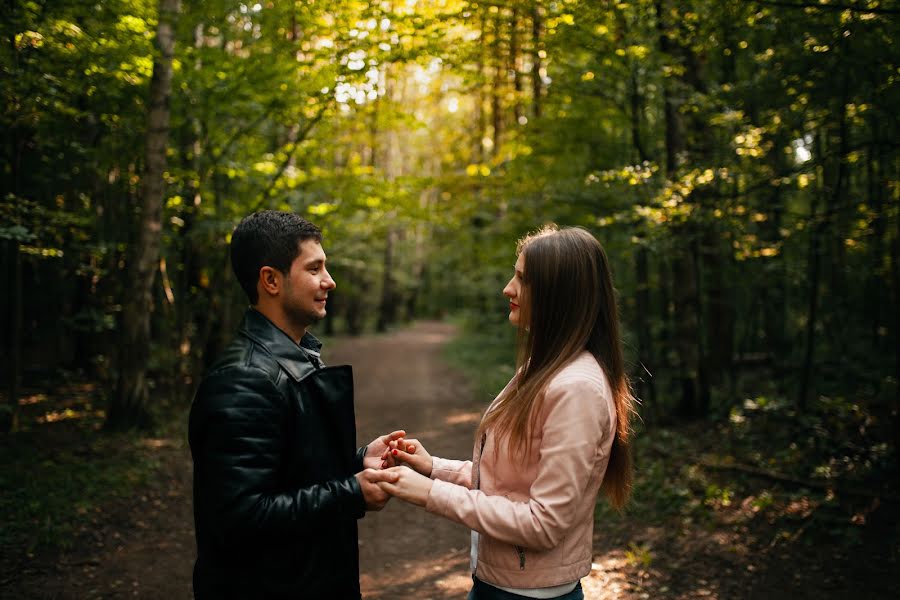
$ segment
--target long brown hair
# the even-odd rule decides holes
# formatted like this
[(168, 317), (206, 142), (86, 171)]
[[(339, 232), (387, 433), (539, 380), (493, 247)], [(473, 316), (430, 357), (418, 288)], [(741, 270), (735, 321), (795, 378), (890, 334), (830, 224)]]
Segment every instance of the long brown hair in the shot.
[(630, 423), (635, 403), (625, 370), (622, 352), (615, 292), (605, 251), (595, 236), (581, 228), (559, 228), (550, 225), (519, 240), (517, 254), (524, 253), (525, 261), (523, 292), (527, 295), (520, 317), (517, 348), (517, 382), (497, 402), (495, 408), (486, 414), (477, 431), (478, 439), (490, 428), (498, 439), (505, 439), (507, 451), (512, 455), (527, 455), (544, 390), (552, 378), (583, 350), (590, 351), (603, 370), (611, 388), (616, 412), (616, 430), (602, 490), (615, 508), (621, 508), (627, 500), (631, 490)]

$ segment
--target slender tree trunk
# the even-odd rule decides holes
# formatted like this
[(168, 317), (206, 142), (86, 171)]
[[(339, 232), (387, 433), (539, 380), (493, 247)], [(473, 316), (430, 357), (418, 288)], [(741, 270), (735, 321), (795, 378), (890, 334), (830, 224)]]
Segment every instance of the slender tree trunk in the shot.
[(869, 204), (874, 215), (871, 239), (869, 264), (875, 265), (868, 276), (865, 298), (869, 309), (871, 348), (884, 349), (884, 344), (880, 329), (888, 323), (883, 323), (881, 286), (888, 275), (883, 266), (888, 230), (888, 224), (885, 206), (884, 187), (881, 182), (882, 154), (878, 124), (873, 122), (870, 129), (875, 139), (875, 145), (867, 154), (867, 180)]
[[(811, 381), (814, 375), (814, 370), (816, 335), (816, 328), (818, 321), (821, 250), (820, 246), (823, 227), (818, 212), (818, 199), (823, 190), (818, 190), (812, 197), (810, 209), (808, 273), (809, 277), (809, 283), (807, 303), (806, 342), (799, 391), (797, 401), (799, 409), (803, 410), (807, 408), (812, 391)], [(820, 168), (816, 180), (822, 182), (822, 172)], [(821, 148), (817, 148), (817, 156), (822, 156)]]
[(9, 304), (9, 348), (10, 352), (8, 364), (7, 399), (9, 406), (9, 415), (4, 417), (0, 412), (0, 431), (14, 431), (18, 429), (19, 410), (18, 400), (22, 361), (22, 289), (21, 256), (18, 240), (10, 240), (8, 244), (9, 248), (9, 271), (8, 276)]
[(384, 266), (382, 290), (382, 295), (376, 329), (379, 333), (386, 331), (388, 326), (394, 322), (396, 317), (396, 304), (397, 304), (393, 278), (392, 276), (394, 267), (394, 246), (396, 233), (393, 229), (389, 229), (387, 233), (385, 241), (384, 260)]
[(536, 118), (540, 118), (542, 114), (542, 98), (543, 84), (541, 76), (542, 65), (541, 50), (542, 26), (541, 8), (536, 0), (532, 6), (531, 16), (532, 26), (532, 70), (531, 74), (532, 90), (532, 115)]
[[(695, 243), (696, 232), (687, 224), (673, 229), (672, 235), (679, 241), (681, 247), (676, 249), (673, 256), (673, 278), (676, 283), (673, 287), (674, 320), (674, 334), (678, 362), (674, 379), (679, 383), (680, 391), (677, 413), (683, 418), (695, 418), (699, 412), (702, 392), (700, 374), (701, 364), (699, 326), (700, 310), (696, 264), (691, 249)], [(666, 147), (666, 174), (669, 179), (676, 177), (679, 163), (686, 148), (683, 124), (678, 102), (672, 88), (672, 78), (667, 78), (664, 82), (665, 143)], [(665, 57), (672, 57), (672, 47), (664, 18), (665, 12), (664, 0), (656, 0), (655, 5), (660, 49)]]
[[(894, 234), (890, 244), (890, 275), (893, 291), (893, 306), (891, 322), (893, 326), (894, 382), (894, 393), (892, 410), (894, 454), (895, 458), (894, 463), (896, 471), (900, 472), (900, 460), (895, 459), (900, 455), (900, 383), (900, 328), (900, 311), (895, 309), (900, 303), (900, 213), (895, 211), (893, 215), (894, 221)], [(900, 205), (900, 191), (895, 185), (891, 190), (887, 187), (891, 180), (896, 181), (898, 177), (896, 158), (892, 168), (882, 163), (882, 175), (879, 185), (888, 195), (888, 204)]]
[[(8, 268), (6, 286), (8, 292), (7, 317), (8, 351), (6, 391), (9, 414), (5, 415), (0, 410), (0, 431), (15, 431), (18, 427), (19, 404), (18, 399), (22, 360), (22, 287), (20, 242), (11, 238), (7, 243), (8, 249)], [(8, 171), (9, 191), (18, 196), (20, 189), (20, 167), (23, 145), (19, 138), (18, 128), (14, 126), (7, 132), (10, 162)], [(8, 45), (14, 73), (21, 73), (21, 68), (16, 42), (15, 30), (11, 27), (8, 33)], [(8, 7), (10, 22), (14, 19), (17, 3), (11, 0)]]
[(518, 22), (519, 24), (519, 6), (513, 3), (510, 19), (510, 49), (509, 54), (508, 69), (512, 71), (514, 94), (514, 115), (516, 123), (519, 124), (524, 115), (521, 99), (522, 95), (522, 80), (519, 66), (520, 56)]
[(145, 167), (142, 185), (140, 236), (130, 269), (122, 315), (122, 338), (117, 388), (111, 402), (106, 425), (112, 429), (142, 428), (150, 425), (146, 372), (151, 340), (150, 331), (150, 316), (153, 306), (152, 290), (159, 258), (162, 226), (161, 217), (165, 188), (163, 176), (166, 164), (166, 148), (169, 130), (172, 69), (175, 41), (175, 25), (179, 8), (179, 0), (160, 0), (157, 36), (158, 53), (155, 58), (151, 83), (146, 142)]
[(703, 230), (702, 251), (704, 270), (705, 294), (701, 296), (706, 298), (708, 305), (708, 318), (704, 328), (705, 347), (701, 355), (701, 362), (708, 364), (711, 382), (720, 383), (733, 367), (734, 342), (735, 338), (735, 316), (734, 299), (726, 276), (727, 263), (725, 253), (731, 249), (722, 246), (723, 238), (715, 228), (707, 226)]
[(491, 86), (491, 105), (493, 152), (493, 156), (497, 156), (500, 152), (503, 129), (503, 114), (502, 97), (504, 93), (505, 71), (505, 61), (503, 57), (502, 26), (503, 21), (499, 11), (494, 21), (494, 38), (493, 43), (495, 64), (493, 82)]
[[(651, 328), (652, 318), (652, 304), (650, 278), (650, 253), (645, 243), (641, 243), (636, 250), (636, 321), (634, 325), (637, 329), (638, 339), (638, 356), (639, 360), (637, 393), (642, 402), (644, 419), (650, 422), (659, 408), (656, 403), (656, 393), (653, 379), (656, 368)], [(631, 138), (638, 160), (642, 164), (649, 161), (642, 138), (640, 123), (644, 108), (644, 99), (640, 92), (636, 71), (633, 64), (630, 79)]]
[(645, 419), (652, 420), (651, 415), (658, 411), (653, 377), (656, 370), (650, 325), (653, 320), (652, 316), (649, 274), (649, 252), (645, 245), (641, 244), (636, 250), (636, 307), (635, 324), (638, 334), (638, 395), (643, 403)]
[(630, 108), (631, 138), (641, 164), (649, 160), (649, 156), (644, 147), (641, 134), (641, 119), (644, 108), (644, 99), (640, 92), (636, 69), (632, 65), (630, 81)]
[[(830, 311), (823, 310), (823, 317), (831, 326), (841, 322), (849, 312), (849, 303), (847, 279), (846, 241), (850, 210), (848, 189), (850, 177), (848, 159), (850, 141), (846, 106), (850, 97), (846, 79), (843, 85), (844, 89), (838, 112), (837, 144), (829, 143), (829, 150), (836, 146), (838, 150), (837, 157), (833, 163), (834, 175), (831, 194), (827, 195), (826, 218), (825, 223), (829, 225), (830, 232), (823, 231), (829, 250), (828, 266)], [(828, 332), (835, 337), (838, 345), (845, 348), (846, 327), (827, 327)]]
[(487, 33), (486, 17), (482, 8), (479, 15), (480, 33), (480, 41), (477, 65), (477, 75), (475, 84), (477, 88), (475, 109), (476, 115), (477, 129), (473, 146), (473, 154), (479, 164), (485, 162), (485, 151), (483, 141), (486, 137), (487, 122), (485, 109), (486, 99), (486, 84), (484, 80), (486, 71)]

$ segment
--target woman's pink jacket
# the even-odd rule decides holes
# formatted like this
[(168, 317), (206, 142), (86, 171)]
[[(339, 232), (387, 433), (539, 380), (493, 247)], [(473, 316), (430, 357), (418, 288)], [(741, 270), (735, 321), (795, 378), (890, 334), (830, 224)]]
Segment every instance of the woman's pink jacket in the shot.
[(497, 439), (489, 433), (476, 443), (472, 462), (433, 458), (433, 484), (425, 509), (462, 524), (480, 533), (476, 574), (483, 581), (497, 585), (516, 588), (548, 587), (575, 581), (589, 573), (592, 561), (592, 541), (594, 509), (599, 488), (606, 470), (616, 427), (616, 414), (611, 390), (603, 371), (590, 353), (583, 352), (557, 374), (547, 386), (528, 456), (508, 456), (503, 443), (495, 453)]

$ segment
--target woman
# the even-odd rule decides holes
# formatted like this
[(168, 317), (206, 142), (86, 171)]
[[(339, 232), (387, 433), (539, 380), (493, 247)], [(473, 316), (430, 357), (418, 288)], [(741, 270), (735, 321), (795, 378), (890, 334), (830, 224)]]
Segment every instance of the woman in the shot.
[(432, 458), (417, 440), (398, 440), (383, 457), (387, 467), (400, 461), (413, 468), (393, 467), (400, 476), (396, 484), (379, 484), (386, 492), (472, 529), (472, 564), (474, 585), (468, 600), (504, 598), (536, 598), (583, 599), (580, 581), (591, 569), (594, 505), (601, 489), (616, 508), (622, 508), (629, 494), (631, 479), (628, 440), (633, 401), (623, 364), (614, 289), (606, 256), (599, 242), (584, 229), (547, 227), (519, 242), (514, 276), (502, 291), (510, 302), (509, 320), (518, 328), (517, 373), (491, 404), (478, 428), (472, 462)]

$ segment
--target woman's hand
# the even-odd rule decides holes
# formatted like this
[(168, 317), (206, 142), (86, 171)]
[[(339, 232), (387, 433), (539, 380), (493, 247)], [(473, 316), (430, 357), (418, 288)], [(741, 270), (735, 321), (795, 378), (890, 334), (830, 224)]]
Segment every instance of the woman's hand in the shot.
[(417, 506), (425, 507), (433, 484), (432, 480), (408, 468), (402, 467), (390, 467), (385, 473), (385, 477), (394, 474), (398, 477), (395, 482), (385, 481), (378, 482), (378, 486), (386, 493)]
[(431, 476), (433, 465), (433, 459), (418, 440), (399, 438), (388, 442), (388, 448), (382, 456), (382, 468), (387, 468), (402, 464), (406, 464), (418, 473), (427, 477)]
[(403, 430), (399, 430), (377, 437), (368, 444), (363, 459), (363, 467), (375, 469), (384, 468), (384, 460), (383, 455), (391, 449), (390, 444), (404, 438), (407, 433)]

